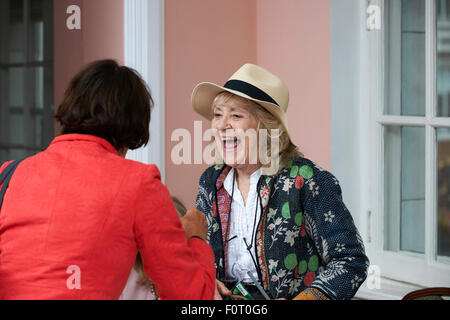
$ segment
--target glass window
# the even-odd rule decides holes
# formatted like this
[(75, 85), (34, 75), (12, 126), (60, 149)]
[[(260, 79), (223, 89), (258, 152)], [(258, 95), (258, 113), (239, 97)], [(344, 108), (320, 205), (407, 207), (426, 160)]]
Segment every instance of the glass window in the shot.
[[(406, 251), (424, 254), (425, 245), (425, 127), (408, 126), (407, 121), (403, 125), (399, 119), (400, 124), (394, 125), (383, 124), (384, 132), (384, 241), (384, 249), (391, 251)], [(384, 116), (425, 116), (426, 110), (425, 92), (426, 84), (425, 60), (426, 44), (425, 21), (425, 5), (423, 0), (387, 0), (385, 4), (385, 47), (384, 72), (385, 76), (384, 105)]]
[(425, 5), (423, 0), (390, 0), (385, 2), (385, 40), (385, 103), (384, 114), (389, 115), (420, 116), (425, 116)]
[(395, 126), (385, 126), (384, 144), (385, 166), (384, 180), (385, 202), (385, 250), (396, 251), (409, 251), (424, 254), (425, 233), (425, 129), (421, 127)]
[[(450, 160), (450, 128), (445, 128), (445, 122), (440, 122), (439, 126), (433, 122), (436, 117), (449, 117), (450, 95), (450, 0), (435, 0), (436, 17), (426, 17), (425, 0), (385, 0), (385, 18), (384, 41), (385, 52), (384, 67), (385, 82), (384, 91), (384, 114), (378, 122), (382, 125), (384, 132), (383, 138), (384, 152), (384, 249), (390, 251), (407, 251), (421, 254), (425, 254), (425, 222), (428, 214), (437, 214), (428, 208), (433, 207), (433, 201), (426, 201), (426, 182), (427, 173), (426, 162), (434, 158), (432, 150), (437, 150), (436, 172), (437, 194), (428, 195), (436, 198), (438, 221), (437, 234), (433, 235), (434, 240), (428, 239), (433, 243), (437, 242), (437, 256), (450, 256), (450, 186), (448, 185)], [(436, 113), (432, 115), (427, 105), (431, 103), (426, 96), (426, 72), (431, 72), (436, 78)], [(436, 48), (427, 47), (426, 19), (436, 21)], [(436, 54), (436, 70), (426, 70), (426, 51)], [(436, 139), (430, 135), (436, 133)], [(414, 125), (409, 121), (417, 121)], [(435, 146), (428, 141), (434, 141)]]
[(437, 117), (449, 117), (450, 115), (450, 54), (450, 0), (438, 0), (437, 13), (437, 35), (436, 39), (437, 45)]
[(25, 63), (25, 51), (24, 42), (25, 36), (24, 13), (24, 1), (20, 0), (11, 0), (7, 1), (1, 1), (2, 11), (5, 12), (9, 12), (8, 19), (9, 17), (9, 24), (2, 29), (9, 32), (6, 34), (2, 34), (2, 39), (7, 39), (8, 57), (8, 62), (13, 63)]
[(10, 67), (8, 70), (8, 75), (9, 75), (8, 79), (9, 103), (9, 107), (18, 108), (18, 107), (22, 108), (24, 107), (25, 85), (24, 77), (25, 77), (25, 67)]
[(32, 61), (38, 61), (42, 62), (44, 59), (44, 34), (45, 4), (43, 0), (34, 0), (30, 2), (30, 17), (28, 25), (28, 39), (29, 59)]
[(0, 46), (0, 163), (9, 160), (22, 158), (36, 153), (46, 148), (54, 136), (53, 121), (53, 0), (10, 0), (8, 1), (0, 1), (0, 37), (6, 45)]

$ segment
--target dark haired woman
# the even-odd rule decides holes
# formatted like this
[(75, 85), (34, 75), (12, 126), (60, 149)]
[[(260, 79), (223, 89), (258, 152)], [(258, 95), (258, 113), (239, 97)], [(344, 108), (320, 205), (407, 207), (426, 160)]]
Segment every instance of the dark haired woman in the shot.
[[(107, 60), (91, 63), (73, 79), (55, 116), (61, 125), (63, 134), (55, 139), (46, 150), (20, 163), (9, 184), (0, 213), (0, 299), (117, 299), (122, 292), (134, 263), (138, 249), (141, 254), (145, 272), (155, 285), (161, 299), (212, 299), (215, 287), (215, 272), (212, 249), (205, 243), (207, 224), (203, 214), (192, 208), (180, 222), (168, 191), (160, 180), (160, 174), (156, 166), (142, 164), (124, 159), (127, 150), (138, 148), (148, 143), (152, 98), (144, 82), (133, 70), (120, 66), (114, 61)], [(1, 171), (9, 164), (3, 164)]]

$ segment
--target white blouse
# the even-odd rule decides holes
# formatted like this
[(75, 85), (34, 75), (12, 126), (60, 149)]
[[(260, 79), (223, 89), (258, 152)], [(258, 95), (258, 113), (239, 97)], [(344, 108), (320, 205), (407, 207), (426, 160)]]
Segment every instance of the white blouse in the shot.
[[(261, 169), (258, 170), (250, 176), (250, 186), (247, 200), (245, 205), (236, 179), (231, 209), (229, 239), (233, 239), (228, 244), (228, 252), (227, 275), (228, 279), (238, 280), (245, 282), (251, 282), (251, 279), (246, 272), (251, 271), (253, 276), (258, 279), (257, 271), (249, 252), (244, 241), (244, 237), (250, 246), (252, 239), (252, 231), (256, 231), (257, 225), (260, 219), (261, 213), (259, 202), (257, 202), (257, 184), (261, 176)], [(224, 182), (224, 187), (230, 196), (232, 196), (234, 169), (231, 169)], [(255, 245), (253, 242), (251, 251), (255, 259), (258, 259), (255, 255)], [(255, 220), (255, 208), (256, 210), (256, 225), (254, 228)]]

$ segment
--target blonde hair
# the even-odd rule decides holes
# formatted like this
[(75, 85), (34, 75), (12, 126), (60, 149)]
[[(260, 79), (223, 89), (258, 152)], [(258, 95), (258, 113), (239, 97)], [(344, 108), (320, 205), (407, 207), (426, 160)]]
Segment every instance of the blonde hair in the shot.
[(224, 91), (217, 95), (213, 102), (211, 111), (213, 112), (214, 108), (219, 105), (240, 106), (245, 106), (251, 114), (255, 116), (258, 122), (258, 126), (257, 130), (262, 129), (266, 129), (267, 133), (267, 148), (268, 156), (272, 158), (271, 152), (272, 130), (279, 130), (279, 159), (280, 163), (278, 172), (287, 167), (288, 167), (292, 160), (303, 155), (298, 149), (298, 148), (291, 140), (289, 136), (289, 132), (275, 116), (260, 105), (253, 101), (236, 95), (230, 92)]

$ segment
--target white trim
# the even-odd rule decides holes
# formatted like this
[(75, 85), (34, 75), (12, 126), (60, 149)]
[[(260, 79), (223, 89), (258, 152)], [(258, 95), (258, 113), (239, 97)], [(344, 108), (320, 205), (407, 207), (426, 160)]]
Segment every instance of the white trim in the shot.
[(363, 227), (360, 231), (365, 242), (367, 249), (372, 245), (374, 237), (373, 220), (373, 208), (371, 204), (371, 195), (373, 191), (372, 176), (373, 160), (370, 153), (370, 149), (372, 145), (372, 129), (367, 129), (372, 127), (371, 116), (371, 112), (366, 110), (374, 110), (371, 104), (372, 100), (369, 93), (371, 92), (368, 85), (372, 72), (373, 65), (369, 61), (369, 32), (366, 27), (366, 21), (367, 17), (366, 6), (364, 2), (360, 0), (359, 5), (359, 22), (360, 26), (359, 33), (360, 50), (359, 73), (360, 84), (359, 93), (359, 112), (360, 116), (359, 127), (360, 136), (359, 145), (360, 176), (359, 181), (361, 193), (360, 194), (361, 201), (359, 211), (361, 215), (360, 220)]
[(415, 285), (410, 283), (403, 282), (397, 281), (387, 278), (382, 277), (380, 280), (380, 288), (373, 288), (369, 289), (366, 284), (361, 287), (355, 296), (355, 299), (368, 300), (400, 300), (407, 294), (413, 291), (419, 290), (425, 287)]
[(384, 196), (381, 186), (384, 186), (384, 147), (382, 142), (384, 134), (383, 127), (380, 123), (373, 122), (373, 119), (377, 119), (381, 117), (383, 113), (385, 84), (384, 79), (384, 46), (381, 45), (384, 39), (384, 1), (380, 0), (374, 0), (369, 4), (375, 4), (380, 6), (382, 14), (382, 30), (377, 32), (372, 32), (368, 34), (368, 59), (365, 61), (371, 66), (369, 81), (367, 85), (370, 98), (370, 123), (369, 127), (372, 133), (370, 133), (372, 142), (369, 146), (374, 146), (370, 151), (374, 153), (371, 158), (374, 170), (370, 170), (372, 174), (371, 181), (373, 181), (373, 196), (370, 200), (373, 216), (372, 233), (374, 236), (374, 243), (369, 249), (369, 255), (373, 265), (372, 252), (383, 247), (385, 230), (384, 225), (384, 214), (380, 214), (380, 212), (384, 213)]
[[(380, 124), (385, 125), (408, 126), (412, 126), (414, 127), (421, 126), (423, 127), (428, 125), (437, 128), (441, 128), (439, 127), (445, 128), (450, 127), (450, 118), (436, 117), (429, 118), (429, 117), (404, 116), (387, 115), (382, 115), (378, 117), (376, 121)], [(433, 103), (432, 101), (428, 103)]]
[(450, 127), (450, 118), (432, 118), (429, 122), (430, 125), (436, 128), (446, 128)]
[[(437, 257), (437, 245), (438, 241), (437, 237), (438, 233), (437, 188), (437, 162), (436, 129), (429, 125), (426, 128), (426, 137), (425, 146), (426, 150), (425, 167), (425, 243), (425, 258), (430, 264), (435, 262)], [(427, 214), (427, 212), (431, 213), (433, 214)], [(450, 277), (448, 282), (450, 284)]]
[(403, 282), (413, 283), (418, 286), (429, 287), (435, 287), (450, 286), (450, 265), (442, 263), (444, 261), (427, 261), (424, 255), (401, 251), (397, 252), (381, 251), (371, 255), (371, 263), (380, 267), (381, 276)]
[[(437, 256), (437, 168), (436, 139), (436, 132), (435, 128), (428, 124), (426, 127), (425, 153), (426, 155), (425, 162), (425, 240), (425, 261), (429, 264), (435, 263)], [(436, 62), (436, 10), (435, 5), (437, 3), (433, 0), (427, 0), (425, 4), (425, 28), (426, 50), (425, 54), (426, 66), (426, 117), (429, 121), (435, 117), (436, 113), (436, 79), (437, 75)], [(433, 214), (426, 214), (428, 212)]]
[(426, 0), (425, 7), (425, 31), (426, 51), (425, 55), (426, 65), (426, 115), (429, 121), (436, 116), (436, 99), (437, 88), (436, 81), (437, 76), (436, 61), (436, 37), (437, 33), (436, 26), (436, 14), (435, 0)]
[(428, 120), (424, 117), (404, 116), (386, 115), (382, 115), (377, 118), (377, 122), (380, 124), (385, 125), (406, 126), (425, 126), (428, 122)]
[(137, 150), (128, 152), (127, 158), (148, 164), (156, 164), (159, 168), (164, 183), (165, 173), (165, 103), (164, 50), (164, 0), (124, 0), (124, 12), (125, 18), (124, 22), (125, 34), (125, 65), (133, 68), (137, 70), (150, 87), (155, 106), (152, 112), (152, 117), (150, 129), (150, 142), (147, 146)]

